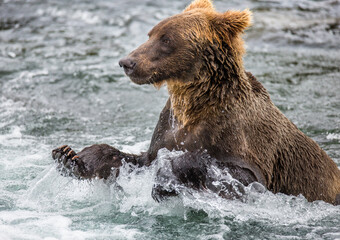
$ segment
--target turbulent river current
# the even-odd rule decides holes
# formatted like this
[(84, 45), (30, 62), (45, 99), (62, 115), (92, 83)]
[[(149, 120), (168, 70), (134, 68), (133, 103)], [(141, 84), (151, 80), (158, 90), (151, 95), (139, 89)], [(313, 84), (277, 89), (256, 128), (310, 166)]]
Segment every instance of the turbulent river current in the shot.
[[(166, 165), (166, 157), (177, 153), (165, 151), (161, 152), (155, 165), (147, 169), (137, 169), (131, 172), (124, 166), (115, 184), (107, 184), (101, 180), (81, 181), (60, 176), (51, 157), (51, 149), (67, 143), (76, 150), (95, 143), (107, 143), (127, 152), (138, 153), (147, 149), (160, 112), (166, 101), (168, 94), (165, 86), (158, 91), (152, 86), (139, 86), (131, 82), (118, 65), (119, 59), (147, 40), (147, 32), (162, 19), (180, 12), (189, 4), (189, 0), (93, 0), (31, 0), (27, 1), (3, 0), (0, 4), (0, 239), (206, 239), (340, 239), (340, 206), (336, 207), (321, 201), (309, 202), (302, 196), (290, 196), (268, 192), (260, 193), (247, 189), (247, 197), (244, 201), (223, 199), (212, 194), (183, 189), (181, 196), (159, 203), (155, 202), (150, 195), (157, 169)], [(303, 132), (316, 141), (340, 167), (340, 1), (284, 0), (215, 0), (217, 11), (248, 8), (253, 11), (253, 25), (245, 34), (247, 53), (244, 58), (246, 69), (254, 74), (269, 91), (274, 102)]]

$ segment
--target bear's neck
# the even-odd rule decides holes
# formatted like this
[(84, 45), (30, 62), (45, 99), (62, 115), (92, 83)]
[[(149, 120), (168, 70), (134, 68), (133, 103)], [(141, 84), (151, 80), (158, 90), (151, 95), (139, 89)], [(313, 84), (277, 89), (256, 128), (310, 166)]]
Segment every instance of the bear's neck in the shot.
[(192, 79), (187, 79), (183, 81), (171, 81), (167, 82), (171, 103), (172, 109), (177, 120), (184, 126), (193, 126), (203, 121), (210, 122), (212, 118), (217, 120), (219, 115), (224, 115), (229, 111), (233, 111), (235, 107), (239, 107), (245, 104), (249, 98), (252, 87), (247, 75), (244, 69), (242, 55), (243, 55), (242, 44), (237, 48), (232, 48), (227, 44), (221, 43), (213, 43), (207, 46), (203, 52), (202, 57), (202, 66), (197, 76)]
[(185, 126), (194, 126), (202, 122), (210, 122), (211, 118), (218, 119), (218, 115), (224, 115), (229, 111), (233, 111), (235, 106), (238, 106), (247, 99), (249, 88), (246, 78), (248, 78), (244, 72), (235, 79), (223, 79), (223, 82), (207, 77), (203, 77), (187, 83), (176, 81), (168, 82), (167, 85), (170, 96), (171, 106), (173, 113), (180, 125)]

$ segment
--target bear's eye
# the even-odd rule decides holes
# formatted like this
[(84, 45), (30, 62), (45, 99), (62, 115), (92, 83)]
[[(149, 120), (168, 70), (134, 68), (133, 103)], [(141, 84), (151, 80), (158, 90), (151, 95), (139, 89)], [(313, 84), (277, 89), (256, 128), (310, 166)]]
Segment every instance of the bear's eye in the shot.
[(170, 42), (170, 38), (169, 38), (165, 36), (164, 36), (161, 38), (161, 42), (165, 44), (169, 44)]

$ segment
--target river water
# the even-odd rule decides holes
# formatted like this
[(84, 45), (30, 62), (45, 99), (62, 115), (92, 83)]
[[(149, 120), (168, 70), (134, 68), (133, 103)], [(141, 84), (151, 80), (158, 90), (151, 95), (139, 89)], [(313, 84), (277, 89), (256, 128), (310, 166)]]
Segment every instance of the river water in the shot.
[[(167, 99), (167, 91), (164, 87), (157, 91), (151, 86), (138, 86), (130, 82), (118, 65), (118, 60), (147, 39), (147, 32), (160, 20), (182, 11), (189, 1), (117, 0), (82, 1), (50, 0), (11, 1), (0, 1), (0, 239), (340, 239), (340, 208), (320, 201), (309, 203), (301, 196), (295, 197), (267, 192), (261, 194), (249, 191), (246, 201), (229, 201), (207, 193), (201, 193), (186, 189), (179, 197), (157, 204), (150, 195), (157, 167), (165, 163), (163, 157), (175, 153), (163, 151), (156, 164), (152, 168), (136, 170), (130, 173), (124, 167), (117, 182), (122, 188), (99, 181), (83, 182), (60, 176), (55, 169), (50, 153), (54, 147), (68, 143), (76, 150), (95, 143), (107, 143), (127, 152), (137, 153), (146, 150), (159, 114)], [(247, 54), (245, 58), (245, 65), (269, 91), (274, 102), (300, 129), (319, 143), (339, 166), (340, 156), (340, 0), (313, 1), (269, 0), (219, 1), (215, 0), (217, 10), (250, 8), (254, 13), (254, 26), (246, 32)]]

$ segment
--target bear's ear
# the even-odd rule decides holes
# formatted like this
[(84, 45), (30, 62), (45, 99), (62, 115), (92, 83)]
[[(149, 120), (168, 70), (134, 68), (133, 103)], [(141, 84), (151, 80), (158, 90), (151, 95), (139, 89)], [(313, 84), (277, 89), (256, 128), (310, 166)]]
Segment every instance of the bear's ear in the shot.
[(235, 34), (238, 33), (242, 33), (247, 27), (251, 26), (252, 14), (250, 10), (247, 9), (243, 11), (228, 11), (224, 13), (218, 14), (214, 17), (213, 24), (217, 27), (222, 27), (224, 31), (226, 30), (231, 33)]
[(185, 8), (184, 12), (189, 11), (193, 9), (200, 8), (206, 9), (210, 9), (213, 10), (214, 8), (214, 7), (211, 1), (209, 0), (194, 0), (190, 5)]

